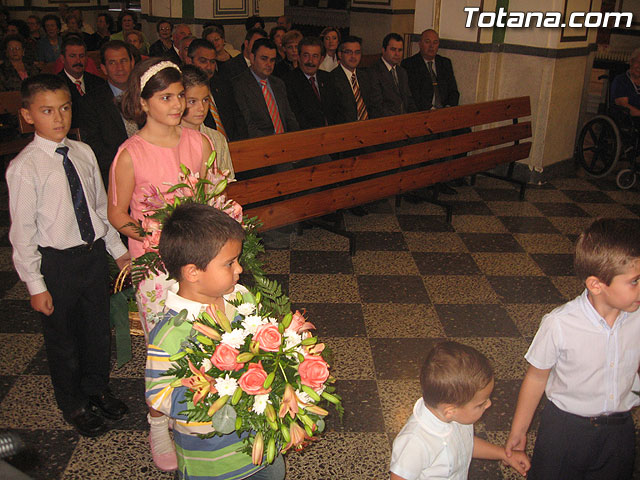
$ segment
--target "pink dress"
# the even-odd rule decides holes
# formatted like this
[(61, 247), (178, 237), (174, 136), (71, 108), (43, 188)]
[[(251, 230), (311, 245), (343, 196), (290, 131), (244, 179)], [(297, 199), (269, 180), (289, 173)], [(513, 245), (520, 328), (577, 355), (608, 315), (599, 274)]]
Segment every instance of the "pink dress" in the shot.
[[(162, 193), (166, 193), (168, 189), (179, 181), (180, 169), (180, 163), (184, 164), (194, 173), (198, 173), (201, 169), (203, 153), (203, 135), (197, 131), (182, 127), (180, 139), (178, 145), (172, 148), (156, 146), (148, 142), (138, 135), (134, 135), (128, 139), (120, 146), (112, 165), (110, 182), (113, 186), (114, 196), (114, 205), (117, 200), (117, 194), (115, 178), (115, 170), (120, 153), (125, 148), (131, 156), (134, 170), (135, 185), (130, 204), (130, 213), (132, 218), (141, 221), (144, 215), (142, 211), (144, 196), (144, 191), (150, 193), (150, 187), (158, 187)], [(133, 239), (129, 238), (129, 249), (131, 256), (135, 258), (145, 253), (141, 242)]]

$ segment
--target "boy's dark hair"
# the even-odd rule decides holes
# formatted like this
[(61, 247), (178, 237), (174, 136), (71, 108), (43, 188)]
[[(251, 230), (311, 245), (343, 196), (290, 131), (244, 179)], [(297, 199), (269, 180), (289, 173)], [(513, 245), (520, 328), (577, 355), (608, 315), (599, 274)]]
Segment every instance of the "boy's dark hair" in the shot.
[(450, 404), (456, 406), (461, 406), (471, 401), (476, 393), (487, 386), (494, 377), (492, 368), (488, 359), (474, 348), (454, 342), (448, 341), (437, 344), (428, 354), (421, 369), (420, 379), (424, 403), (434, 408), (441, 404)]
[(382, 43), (382, 47), (385, 51), (386, 50), (390, 42), (390, 40), (393, 40), (398, 41), (404, 43), (403, 37), (396, 33), (388, 33), (384, 38)]
[(240, 223), (218, 209), (207, 205), (192, 203), (187, 203), (177, 207), (164, 225), (159, 245), (159, 253), (170, 277), (181, 281), (181, 268), (190, 264), (195, 265), (199, 270), (204, 271), (212, 259), (216, 257), (227, 241), (234, 240), (243, 241), (245, 233)]
[[(185, 65), (181, 66), (183, 82), (185, 90), (191, 87), (203, 85), (209, 87), (209, 79), (207, 75), (203, 70), (198, 67), (194, 65)], [(185, 113), (186, 116), (186, 110)]]
[(276, 50), (277, 52), (277, 47), (273, 41), (268, 38), (260, 38), (255, 41), (252, 47), (251, 53), (255, 55), (255, 54), (260, 47), (265, 47), (272, 50)]
[(46, 22), (50, 20), (53, 20), (56, 24), (59, 31), (61, 28), (61, 21), (59, 17), (57, 15), (53, 14), (46, 14), (42, 19), (42, 25), (44, 29), (44, 27)]
[(598, 219), (591, 224), (580, 236), (577, 242), (574, 264), (575, 273), (583, 283), (589, 276), (594, 276), (609, 286), (615, 276), (622, 273), (634, 262), (640, 259), (640, 231), (627, 223), (613, 219)]
[(66, 82), (62, 77), (52, 74), (39, 74), (26, 78), (21, 85), (22, 108), (28, 108), (33, 100), (34, 96), (38, 93), (48, 91), (64, 90), (69, 94), (69, 98), (72, 98)]
[(141, 92), (141, 88), (140, 81), (145, 72), (155, 65), (166, 60), (162, 58), (150, 58), (136, 64), (128, 79), (127, 88), (122, 96), (121, 107), (124, 118), (136, 122), (139, 128), (142, 128), (146, 122), (147, 116), (143, 109), (139, 99), (149, 100), (156, 92), (166, 89), (172, 84), (182, 81), (181, 74), (177, 68), (169, 67), (163, 69), (151, 77)]
[(123, 41), (119, 40), (108, 40), (100, 49), (100, 57), (102, 65), (106, 65), (105, 60), (105, 54), (107, 50), (115, 50), (124, 49), (126, 50), (130, 60), (134, 58), (129, 44)]
[(338, 52), (343, 52), (345, 42), (346, 43), (358, 43), (362, 48), (362, 38), (355, 36), (351, 35), (343, 38), (341, 42), (338, 47)]
[(69, 34), (65, 36), (65, 37), (62, 43), (60, 51), (63, 56), (66, 54), (66, 50), (68, 46), (81, 46), (85, 48), (85, 54), (87, 49), (86, 44), (80, 36), (76, 34)]
[(187, 56), (192, 59), (197, 49), (204, 48), (215, 51), (215, 48), (212, 43), (205, 39), (201, 38), (197, 38), (191, 42), (187, 50)]
[(253, 28), (256, 23), (260, 23), (260, 28), (264, 30), (265, 26), (265, 22), (263, 18), (259, 16), (255, 15), (248, 17), (245, 22), (245, 28), (247, 31)]

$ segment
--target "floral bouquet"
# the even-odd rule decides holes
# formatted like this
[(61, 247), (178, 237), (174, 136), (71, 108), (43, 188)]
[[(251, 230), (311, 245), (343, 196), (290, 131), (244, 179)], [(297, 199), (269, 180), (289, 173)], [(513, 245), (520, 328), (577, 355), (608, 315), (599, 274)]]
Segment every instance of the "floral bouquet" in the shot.
[[(341, 399), (335, 392), (327, 361), (323, 357), (324, 346), (309, 331), (315, 328), (299, 311), (290, 312), (288, 299), (282, 294), (278, 283), (261, 278), (253, 292), (236, 292), (236, 298), (229, 302), (236, 307), (235, 317), (229, 320), (223, 312), (209, 307), (192, 321), (191, 335), (182, 344), (182, 350), (169, 358), (175, 364), (165, 375), (175, 377), (171, 387), (187, 387), (185, 415), (193, 422), (210, 422), (215, 432), (204, 436), (249, 432), (245, 440), (246, 453), (251, 453), (253, 464), (261, 465), (266, 451), (266, 463), (272, 463), (278, 452), (301, 449), (325, 429), (324, 418), (329, 412), (323, 407), (332, 404), (341, 417), (344, 411), (341, 404)], [(187, 312), (184, 310), (168, 321), (178, 325), (186, 321)]]
[(190, 202), (210, 205), (226, 213), (243, 225), (246, 233), (240, 262), (245, 270), (256, 276), (263, 276), (261, 264), (257, 256), (264, 251), (256, 232), (260, 224), (256, 217), (248, 218), (243, 217), (242, 207), (236, 202), (225, 197), (224, 192), (227, 186), (227, 171), (217, 171), (215, 160), (216, 153), (214, 150), (207, 161), (207, 178), (199, 178), (199, 173), (193, 173), (184, 164), (180, 165), (181, 172), (179, 183), (170, 186), (165, 194), (156, 186), (149, 186), (144, 189), (144, 217), (140, 225), (131, 224), (143, 238), (145, 253), (132, 261), (131, 276), (135, 287), (150, 274), (166, 273), (158, 252), (158, 248), (163, 224), (179, 205)]

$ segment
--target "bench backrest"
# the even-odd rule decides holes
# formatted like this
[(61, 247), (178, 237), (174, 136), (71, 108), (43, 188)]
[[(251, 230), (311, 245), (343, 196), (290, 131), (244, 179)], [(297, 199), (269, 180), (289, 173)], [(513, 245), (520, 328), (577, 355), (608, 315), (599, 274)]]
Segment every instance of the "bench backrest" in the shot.
[[(236, 173), (281, 164), (291, 164), (292, 170), (268, 174), (232, 183), (228, 188), (228, 196), (244, 206), (246, 215), (259, 217), (266, 230), (305, 220), (437, 183), (488, 170), (498, 165), (524, 159), (529, 156), (531, 142), (519, 142), (531, 136), (531, 121), (518, 123), (518, 119), (531, 114), (529, 97), (521, 97), (402, 115), (234, 142), (229, 145)], [(341, 153), (364, 148), (366, 153), (358, 153), (311, 166), (297, 168), (293, 162), (307, 158)], [(476, 131), (440, 138), (424, 136), (438, 134), (476, 127)]]

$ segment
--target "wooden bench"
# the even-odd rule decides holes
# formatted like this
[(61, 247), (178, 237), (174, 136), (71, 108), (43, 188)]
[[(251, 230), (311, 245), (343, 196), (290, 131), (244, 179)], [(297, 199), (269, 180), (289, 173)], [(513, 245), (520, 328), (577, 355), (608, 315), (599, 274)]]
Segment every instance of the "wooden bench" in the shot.
[[(20, 116), (19, 111), (22, 105), (21, 95), (19, 91), (11, 91), (7, 92), (0, 92), (0, 114), (7, 117), (11, 120), (11, 126), (18, 127)], [(16, 128), (13, 138), (3, 139), (0, 143), (0, 157), (14, 155), (18, 153), (31, 141), (31, 137), (24, 137), (19, 135)]]
[[(438, 183), (486, 171), (503, 164), (512, 164), (529, 156), (532, 142), (523, 140), (531, 137), (531, 121), (518, 122), (532, 113), (528, 96), (351, 123), (230, 143), (230, 151), (236, 174), (260, 168), (286, 164), (289, 170), (266, 174), (232, 183), (228, 188), (228, 196), (245, 207), (245, 215), (258, 217), (263, 223), (262, 230), (268, 230), (315, 218)], [(295, 162), (299, 160), (331, 154), (334, 159), (314, 165), (298, 167)], [(474, 128), (473, 132), (454, 135), (455, 130)], [(365, 153), (344, 153), (364, 148)], [(350, 235), (352, 253), (356, 247)]]

